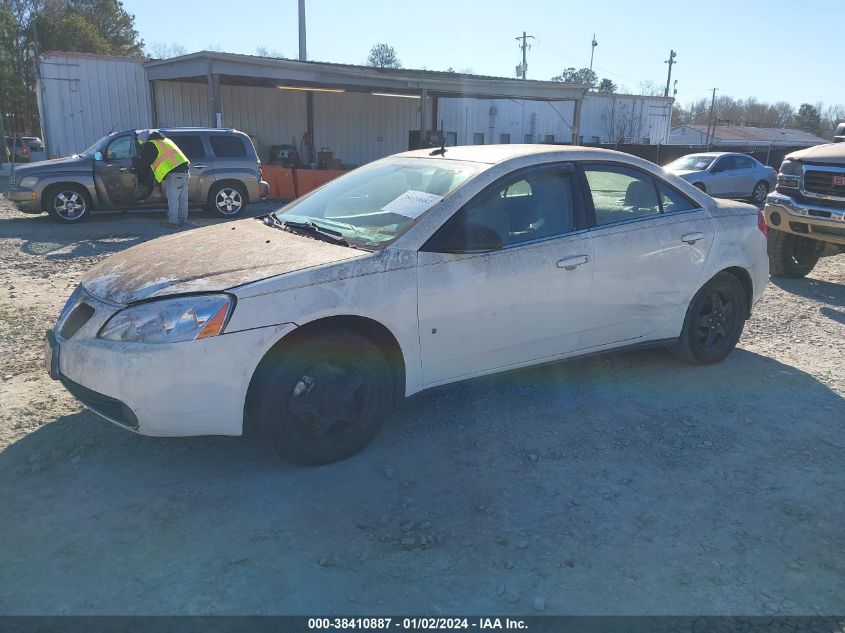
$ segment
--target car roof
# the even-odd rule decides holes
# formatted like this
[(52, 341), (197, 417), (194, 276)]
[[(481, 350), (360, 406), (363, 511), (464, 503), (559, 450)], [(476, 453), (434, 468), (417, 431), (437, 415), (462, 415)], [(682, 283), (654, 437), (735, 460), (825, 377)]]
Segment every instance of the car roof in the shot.
[(233, 128), (192, 127), (163, 127), (159, 128), (142, 128), (122, 130), (118, 132), (114, 132), (109, 135), (112, 136), (129, 133), (136, 133), (139, 131), (146, 129), (150, 129), (168, 133), (188, 132), (203, 133), (228, 133), (245, 134), (242, 132)]
[[(446, 159), (489, 164), (494, 164), (525, 156), (538, 156), (547, 155), (559, 160), (591, 160), (617, 160), (621, 158), (630, 161), (631, 155), (611, 150), (572, 145), (524, 144), (503, 144), (499, 145), (474, 145), (445, 147), (446, 151), (442, 158)], [(435, 147), (395, 154), (394, 157), (427, 158), (432, 158), (432, 152), (439, 149)]]

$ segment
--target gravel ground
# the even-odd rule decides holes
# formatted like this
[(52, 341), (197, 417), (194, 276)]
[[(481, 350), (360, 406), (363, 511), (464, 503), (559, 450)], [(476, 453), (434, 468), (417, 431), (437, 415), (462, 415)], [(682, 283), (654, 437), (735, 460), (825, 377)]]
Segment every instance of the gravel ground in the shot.
[[(154, 439), (134, 436), (83, 410), (42, 368), (42, 335), (83, 273), (103, 257), (166, 232), (157, 215), (99, 217), (79, 226), (59, 226), (46, 217), (26, 217), (0, 202), (0, 614), (261, 614), (330, 613), (695, 614), (840, 614), (845, 612), (845, 441), (842, 430), (845, 419), (845, 257), (824, 259), (808, 279), (771, 282), (736, 352), (716, 367), (680, 365), (660, 350), (616, 354), (468, 382), (417, 396), (406, 402), (370, 448), (348, 461), (312, 470), (281, 464), (267, 448), (241, 438)], [(215, 221), (192, 214), (192, 226)]]

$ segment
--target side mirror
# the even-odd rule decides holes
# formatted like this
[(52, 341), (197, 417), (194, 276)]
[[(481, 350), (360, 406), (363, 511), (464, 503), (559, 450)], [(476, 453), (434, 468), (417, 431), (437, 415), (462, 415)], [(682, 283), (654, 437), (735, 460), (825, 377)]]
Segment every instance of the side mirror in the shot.
[(102, 153), (101, 151), (97, 151), (96, 153), (95, 151), (94, 157), (96, 161), (103, 161), (104, 158)]
[(433, 250), (437, 252), (454, 253), (494, 251), (501, 250), (503, 246), (502, 238), (498, 233), (487, 225), (472, 222), (468, 222), (459, 225), (437, 242)]

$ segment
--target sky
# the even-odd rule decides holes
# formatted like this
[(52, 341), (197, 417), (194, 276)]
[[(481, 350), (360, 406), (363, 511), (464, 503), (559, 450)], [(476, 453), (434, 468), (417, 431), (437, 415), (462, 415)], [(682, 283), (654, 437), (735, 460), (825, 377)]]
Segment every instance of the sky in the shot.
[[(306, 0), (308, 59), (364, 65), (371, 46), (382, 41), (394, 46), (403, 67), (466, 71), (479, 74), (512, 77), (522, 57), (516, 37), (524, 31), (534, 36), (528, 54), (528, 78), (548, 80), (565, 68), (589, 66), (593, 32), (598, 40), (593, 67), (600, 78), (606, 77), (637, 94), (642, 80), (665, 86), (670, 48), (678, 53), (671, 77), (677, 80), (677, 99), (683, 104), (709, 96), (714, 86), (719, 94), (770, 102), (845, 104), (845, 75), (840, 64), (845, 60), (845, 38), (837, 30), (841, 20), (841, 0), (766, 1), (724, 0), (657, 2), (605, 0), (513, 0), (509, 1), (429, 0), (420, 3), (395, 0)], [(135, 15), (136, 27), (145, 42), (178, 43), (189, 52), (212, 49), (228, 52), (254, 54), (259, 46), (293, 59), (298, 55), (297, 0), (252, 3), (223, 0), (124, 0), (125, 9)]]

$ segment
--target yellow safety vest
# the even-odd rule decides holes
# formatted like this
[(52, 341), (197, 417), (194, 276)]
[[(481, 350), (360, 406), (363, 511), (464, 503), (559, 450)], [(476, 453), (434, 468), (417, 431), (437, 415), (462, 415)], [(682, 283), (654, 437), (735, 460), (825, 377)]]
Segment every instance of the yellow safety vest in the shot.
[(158, 150), (158, 155), (151, 165), (156, 181), (161, 183), (168, 173), (177, 167), (181, 165), (189, 162), (184, 153), (169, 139), (165, 138), (164, 140), (150, 140)]

